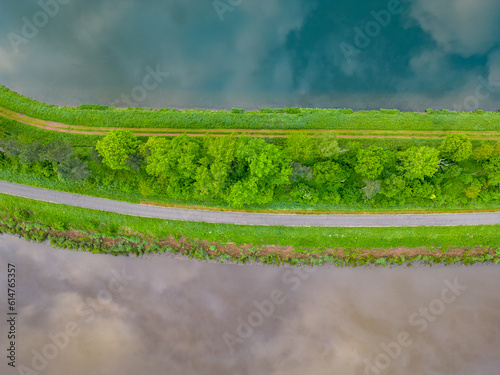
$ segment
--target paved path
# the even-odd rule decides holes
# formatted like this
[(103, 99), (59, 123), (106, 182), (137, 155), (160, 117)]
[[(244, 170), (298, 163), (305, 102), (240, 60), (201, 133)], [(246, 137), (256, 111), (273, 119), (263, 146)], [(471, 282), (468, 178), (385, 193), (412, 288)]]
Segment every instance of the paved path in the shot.
[(428, 226), (486, 225), (493, 224), (500, 224), (500, 212), (480, 213), (416, 214), (356, 214), (320, 214), (316, 215), (274, 214), (210, 211), (183, 209), (143, 205), (67, 193), (0, 181), (0, 193), (44, 201), (85, 208), (136, 216), (186, 221), (232, 224), (279, 226), (321, 227), (367, 227)]

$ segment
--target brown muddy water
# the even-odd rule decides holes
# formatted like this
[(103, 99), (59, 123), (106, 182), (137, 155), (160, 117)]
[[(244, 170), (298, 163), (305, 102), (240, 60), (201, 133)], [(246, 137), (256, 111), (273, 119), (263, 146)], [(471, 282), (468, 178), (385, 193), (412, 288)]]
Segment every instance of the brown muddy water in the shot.
[[(301, 268), (206, 263), (167, 256), (151, 256), (147, 258), (121, 257), (74, 252), (31, 243), (10, 235), (1, 235), (0, 243), (1, 295), (1, 337), (2, 349), (1, 374), (95, 375), (220, 374), (264, 375), (269, 374), (455, 374), (495, 375), (500, 373), (500, 267), (491, 265), (460, 267), (335, 268), (331, 267)], [(8, 264), (15, 265), (15, 323), (8, 322)], [(14, 355), (16, 368), (9, 366), (5, 353)], [(16, 336), (14, 340), (7, 339), (13, 329)], [(15, 341), (13, 352), (9, 341)]]

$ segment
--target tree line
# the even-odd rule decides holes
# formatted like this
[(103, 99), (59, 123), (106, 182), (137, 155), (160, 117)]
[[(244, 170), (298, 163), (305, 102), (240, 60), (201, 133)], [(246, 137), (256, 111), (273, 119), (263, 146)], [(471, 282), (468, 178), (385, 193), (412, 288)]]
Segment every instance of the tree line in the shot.
[(53, 179), (95, 188), (139, 194), (150, 197), (161, 196), (174, 200), (208, 203), (223, 203), (233, 207), (262, 205), (274, 202), (336, 205), (349, 206), (369, 205), (375, 207), (419, 205), (424, 206), (459, 206), (472, 202), (491, 202), (500, 200), (500, 142), (482, 141), (474, 145), (467, 136), (462, 134), (447, 135), (438, 146), (384, 147), (352, 141), (341, 146), (335, 136), (329, 133), (313, 137), (296, 132), (284, 140), (280, 139), (227, 136), (190, 137), (183, 135), (169, 139), (161, 137), (139, 138), (126, 130), (113, 130), (97, 142), (91, 152), (75, 151), (70, 143), (58, 140), (44, 144), (40, 141), (27, 142), (20, 138), (0, 138), (0, 165), (2, 169), (34, 175), (38, 178)]
[[(260, 138), (228, 136), (205, 136), (200, 140), (185, 135), (169, 139), (152, 136), (143, 144), (130, 132), (116, 129), (96, 144), (96, 148), (105, 165), (114, 170), (137, 170), (143, 168), (150, 177), (149, 190), (164, 192), (174, 199), (210, 201), (224, 201), (234, 207), (265, 204), (288, 195), (289, 199), (301, 202), (339, 204), (372, 201), (380, 205), (414, 203), (424, 200), (436, 200), (442, 204), (463, 204), (480, 196), (483, 201), (498, 199), (500, 182), (500, 144), (484, 143), (475, 148), (468, 136), (461, 134), (448, 135), (437, 148), (425, 146), (414, 146), (403, 150), (387, 149), (377, 146), (363, 146), (358, 142), (352, 142), (347, 149), (341, 149), (334, 135), (327, 133), (318, 137), (311, 137), (303, 133), (296, 133), (287, 138), (284, 145), (280, 147)], [(143, 183), (144, 190), (148, 190), (148, 186)]]

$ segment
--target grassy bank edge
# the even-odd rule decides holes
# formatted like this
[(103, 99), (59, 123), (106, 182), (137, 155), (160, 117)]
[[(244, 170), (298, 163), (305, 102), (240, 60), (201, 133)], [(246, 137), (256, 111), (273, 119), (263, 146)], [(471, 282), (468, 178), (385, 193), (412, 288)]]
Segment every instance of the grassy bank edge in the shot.
[(329, 262), (339, 266), (355, 266), (401, 264), (410, 264), (414, 261), (423, 261), (427, 263), (456, 264), (472, 264), (478, 262), (500, 262), (500, 225), (485, 226), (388, 228), (324, 228), (270, 227), (198, 223), (136, 217), (37, 201), (0, 194), (0, 231), (18, 235), (28, 240), (43, 242), (48, 238), (53, 246), (105, 254), (120, 255), (170, 252), (201, 260), (231, 261), (239, 263), (258, 262), (266, 264), (317, 265)]
[(500, 113), (479, 110), (472, 112), (441, 111), (429, 110), (425, 113), (413, 112), (402, 112), (393, 109), (376, 111), (361, 111), (355, 112), (349, 109), (294, 108), (268, 109), (258, 111), (224, 110), (210, 110), (204, 109), (192, 110), (137, 108), (120, 108), (92, 105), (73, 107), (58, 106), (41, 102), (27, 97), (0, 85), (0, 106), (12, 111), (42, 120), (61, 122), (70, 125), (79, 125), (99, 127), (112, 127), (141, 128), (160, 128), (169, 123), (169, 128), (244, 129), (323, 129), (378, 130), (451, 130), (500, 131)]

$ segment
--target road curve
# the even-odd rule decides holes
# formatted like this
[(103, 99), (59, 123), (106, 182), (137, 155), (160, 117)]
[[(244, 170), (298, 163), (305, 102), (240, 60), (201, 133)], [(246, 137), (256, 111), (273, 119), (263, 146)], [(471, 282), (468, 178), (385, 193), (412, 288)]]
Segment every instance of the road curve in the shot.
[(325, 214), (311, 215), (289, 214), (269, 214), (238, 212), (206, 211), (144, 205), (68, 193), (0, 181), (0, 193), (48, 202), (135, 216), (185, 221), (247, 225), (313, 227), (397, 227), (480, 225), (500, 224), (500, 212), (472, 213), (415, 214)]

